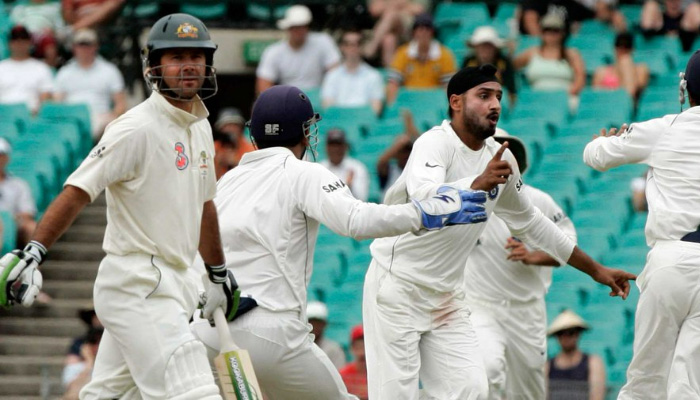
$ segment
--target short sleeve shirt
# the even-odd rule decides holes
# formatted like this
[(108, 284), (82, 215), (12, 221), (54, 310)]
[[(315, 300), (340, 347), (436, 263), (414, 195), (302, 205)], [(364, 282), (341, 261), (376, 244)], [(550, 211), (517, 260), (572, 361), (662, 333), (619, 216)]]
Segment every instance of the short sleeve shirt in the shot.
[(407, 87), (420, 88), (436, 87), (442, 85), (446, 85), (451, 77), (456, 71), (456, 64), (455, 57), (449, 49), (435, 41), (431, 43), (427, 59), (421, 61), (418, 57), (418, 51), (416, 42), (411, 42), (399, 48), (396, 53), (392, 62), (389, 73), (389, 79), (397, 82)]

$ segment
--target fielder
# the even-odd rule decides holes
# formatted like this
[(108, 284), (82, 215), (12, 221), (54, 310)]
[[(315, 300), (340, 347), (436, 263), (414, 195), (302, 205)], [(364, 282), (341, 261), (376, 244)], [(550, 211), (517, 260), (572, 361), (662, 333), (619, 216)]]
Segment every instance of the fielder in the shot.
[[(531, 249), (513, 236), (505, 222), (496, 215), (491, 215), (472, 252), (467, 260), (464, 278), (464, 288), (467, 304), (471, 312), (470, 319), (483, 352), (486, 371), (489, 382), (489, 399), (525, 400), (545, 398), (545, 377), (543, 372), (547, 355), (545, 294), (551, 283), (552, 269), (538, 266), (560, 266), (559, 262), (543, 251)], [(531, 186), (523, 184), (522, 193), (575, 244), (577, 238), (573, 223), (549, 195)], [(499, 143), (507, 142), (522, 174), (528, 168), (526, 146), (518, 139), (497, 128), (494, 138)]]
[(602, 171), (624, 164), (643, 163), (650, 167), (647, 177), (646, 192), (649, 212), (645, 230), (649, 251), (645, 267), (637, 282), (640, 294), (635, 320), (634, 354), (627, 372), (627, 382), (621, 390), (618, 399), (700, 399), (700, 135), (700, 56), (700, 52), (696, 51), (689, 59), (681, 85), (681, 105), (684, 101), (686, 85), (691, 108), (681, 113), (630, 125), (628, 130), (623, 124), (619, 132), (613, 128), (588, 144), (582, 157), (589, 166)]
[[(481, 353), (464, 304), (463, 277), (466, 261), (486, 225), (470, 226), (455, 226), (419, 237), (409, 233), (376, 240), (371, 244), (372, 262), (367, 273), (364, 289), (363, 315), (368, 371), (369, 398), (373, 400), (394, 398), (408, 400), (419, 399), (419, 377), (426, 398), (445, 400), (454, 399), (463, 400), (487, 397), (488, 385)], [(500, 115), (502, 90), (492, 65), (465, 68), (454, 75), (447, 86), (451, 119), (425, 133), (416, 141), (407, 165), (398, 181), (390, 188), (385, 199), (386, 204), (403, 204), (410, 198), (424, 198), (442, 185), (488, 191), (486, 209), (489, 214), (493, 211), (502, 218), (514, 235), (547, 251), (561, 264), (568, 262), (612, 289), (612, 295), (626, 297), (633, 274), (603, 267), (581, 250), (531, 203), (522, 188), (523, 184), (515, 160), (506, 143), (501, 146), (492, 138)]]
[(90, 382), (80, 393), (80, 399), (140, 399), (221, 400), (208, 362), (205, 348), (190, 332), (189, 321), (198, 301), (196, 282), (187, 272), (198, 248), (208, 266), (210, 280), (204, 313), (207, 317), (219, 306), (230, 309), (235, 282), (225, 268), (213, 198), (215, 193), (214, 150), (207, 111), (201, 99), (216, 94), (216, 78), (212, 63), (216, 47), (202, 21), (185, 14), (171, 14), (157, 21), (150, 31), (144, 51), (144, 75), (153, 92), (149, 98), (110, 124), (95, 149), (68, 179), (62, 192), (49, 207), (39, 224), (29, 245), (22, 251), (16, 250), (0, 259), (3, 270), (2, 290), (20, 284), (3, 303), (19, 302), (28, 307), (41, 286), (41, 276), (37, 269), (48, 249), (71, 224), (82, 209), (106, 188), (108, 221), (103, 247), (107, 255), (100, 265), (94, 288), (95, 310), (105, 329)]
[[(348, 393), (338, 371), (327, 356), (314, 342), (306, 316), (307, 288), (313, 269), (313, 256), (320, 222), (337, 233), (358, 238), (389, 236), (406, 232), (421, 233), (426, 229), (440, 229), (446, 224), (484, 222), (483, 204), (487, 193), (468, 190), (458, 191), (447, 187), (436, 191), (441, 195), (428, 196), (422, 201), (393, 206), (364, 203), (354, 198), (346, 184), (320, 164), (301, 161), (310, 143), (316, 143), (316, 122), (319, 118), (305, 94), (293, 86), (275, 86), (263, 92), (254, 105), (250, 127), (257, 151), (244, 155), (238, 167), (224, 175), (217, 185), (216, 207), (218, 211), (224, 249), (230, 270), (234, 271), (242, 287), (256, 299), (259, 306), (229, 324), (238, 346), (249, 351), (261, 387), (267, 400), (291, 399), (318, 400), (357, 399)], [(193, 329), (215, 356), (219, 345), (215, 329), (205, 320), (194, 320)]]

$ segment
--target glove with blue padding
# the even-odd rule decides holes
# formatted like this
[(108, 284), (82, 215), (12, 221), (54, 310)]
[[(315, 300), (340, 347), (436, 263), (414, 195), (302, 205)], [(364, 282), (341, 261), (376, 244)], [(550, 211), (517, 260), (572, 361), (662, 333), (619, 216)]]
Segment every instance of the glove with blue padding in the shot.
[(422, 224), (425, 229), (430, 230), (439, 229), (450, 225), (479, 223), (486, 221), (487, 217), (484, 204), (487, 197), (486, 191), (461, 190), (448, 186), (442, 186), (437, 189), (437, 194), (427, 199), (420, 201), (413, 200), (414, 204), (420, 209), (422, 218)]
[(8, 307), (16, 303), (20, 303), (26, 307), (30, 307), (39, 293), (41, 289), (43, 281), (42, 276), (37, 267), (42, 263), (46, 253), (46, 249), (40, 242), (32, 241), (22, 250), (14, 250), (0, 258), (0, 306), (4, 307)]
[(240, 291), (237, 283), (231, 271), (227, 269), (225, 264), (218, 266), (205, 265), (209, 279), (205, 283), (205, 291), (200, 298), (200, 303), (202, 307), (202, 317), (208, 319), (213, 326), (214, 321), (213, 317), (214, 311), (217, 307), (221, 307), (224, 311), (227, 320), (232, 321), (239, 307), (240, 295)]

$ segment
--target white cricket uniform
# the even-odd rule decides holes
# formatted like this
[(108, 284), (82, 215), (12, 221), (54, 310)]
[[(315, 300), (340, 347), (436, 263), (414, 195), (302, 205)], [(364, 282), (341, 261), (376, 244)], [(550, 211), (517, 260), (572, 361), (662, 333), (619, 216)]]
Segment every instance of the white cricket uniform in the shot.
[[(469, 320), (469, 309), (464, 304), (463, 279), (465, 263), (486, 224), (454, 226), (421, 235), (408, 234), (375, 240), (371, 246), (372, 262), (367, 273), (364, 289), (363, 314), (370, 400), (396, 398), (404, 400), (418, 399), (419, 373), (425, 395), (432, 399), (473, 399), (485, 397), (488, 387), (483, 361), (476, 337)], [(391, 204), (404, 203), (409, 198), (423, 199), (446, 183), (459, 189), (468, 189), (475, 178), (482, 173), (500, 146), (493, 138), (487, 138), (481, 150), (473, 151), (462, 143), (447, 120), (421, 136), (415, 143), (407, 165), (399, 179), (386, 194), (385, 202)], [(488, 213), (495, 211), (509, 226), (512, 231), (524, 240), (541, 246), (563, 264), (570, 256), (575, 245), (521, 193), (522, 183), (515, 159), (509, 150), (502, 157), (511, 163), (513, 173), (505, 185), (500, 185), (489, 193), (486, 208)]]
[[(212, 199), (215, 193), (214, 150), (207, 110), (201, 101), (195, 102), (192, 114), (174, 107), (159, 94), (153, 93), (150, 98), (132, 109), (108, 126), (102, 139), (65, 184), (83, 189), (93, 201), (106, 187), (107, 223), (103, 247), (107, 254), (100, 265), (94, 288), (95, 311), (106, 328), (95, 364), (92, 381), (81, 391), (81, 399), (119, 398), (136, 387), (143, 399), (187, 398), (196, 399), (220, 399), (203, 347), (192, 335), (188, 323), (197, 303), (196, 282), (187, 272), (197, 252), (204, 202)], [(178, 360), (188, 363), (192, 381), (202, 388), (188, 393), (186, 377), (173, 377), (172, 364)], [(216, 390), (213, 396), (206, 390)]]
[[(552, 268), (527, 265), (519, 261), (507, 260), (510, 250), (505, 248), (507, 240), (513, 236), (504, 221), (492, 214), (474, 249), (467, 260), (464, 278), (464, 289), (471, 314), (470, 318), (483, 352), (489, 382), (491, 399), (525, 400), (545, 398), (544, 365), (546, 361), (546, 319), (545, 294), (551, 282)], [(548, 194), (528, 185), (523, 185), (522, 191), (541, 212), (561, 229), (572, 241), (576, 242), (576, 233), (572, 222)]]
[(650, 169), (647, 175), (646, 194), (649, 211), (645, 232), (650, 251), (643, 271), (636, 280), (640, 295), (635, 320), (634, 355), (627, 372), (627, 382), (619, 394), (619, 399), (700, 399), (700, 243), (681, 241), (682, 236), (697, 230), (700, 223), (700, 129), (700, 107), (693, 107), (681, 113), (630, 125), (629, 130), (621, 135), (607, 138), (598, 138), (587, 145), (583, 155), (584, 161), (593, 168), (603, 171), (623, 164), (640, 163), (649, 165)]
[[(339, 234), (359, 238), (390, 236), (421, 229), (421, 213), (413, 204), (392, 206), (364, 203), (354, 198), (343, 181), (319, 164), (298, 160), (288, 148), (273, 147), (245, 154), (238, 167), (226, 173), (217, 184), (216, 203), (227, 264), (243, 291), (251, 294), (260, 306), (230, 323), (231, 333), (239, 346), (249, 350), (261, 387), (267, 399), (306, 399), (331, 400), (356, 398), (347, 392), (338, 371), (326, 355), (313, 341), (306, 315), (307, 289), (313, 269), (313, 256), (320, 222)], [(194, 320), (193, 330), (211, 350), (210, 355), (215, 355), (219, 347), (218, 334), (205, 320)]]

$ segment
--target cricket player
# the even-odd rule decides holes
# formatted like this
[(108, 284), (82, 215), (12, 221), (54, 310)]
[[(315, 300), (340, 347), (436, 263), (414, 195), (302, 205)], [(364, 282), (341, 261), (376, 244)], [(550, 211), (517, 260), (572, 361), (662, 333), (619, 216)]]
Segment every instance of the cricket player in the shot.
[[(486, 371), (489, 382), (489, 398), (493, 400), (525, 400), (545, 398), (545, 379), (543, 371), (546, 360), (546, 319), (545, 294), (551, 283), (552, 267), (560, 265), (558, 261), (543, 251), (531, 248), (513, 235), (504, 221), (496, 215), (491, 215), (472, 252), (467, 260), (464, 276), (464, 290), (467, 304), (471, 312), (470, 319), (483, 352)], [(521, 192), (575, 244), (577, 238), (573, 223), (549, 195), (524, 183)], [(509, 149), (513, 154), (520, 170), (523, 174), (528, 167), (526, 147), (519, 139), (498, 128), (493, 138), (499, 143), (508, 142)]]
[(37, 269), (48, 249), (71, 224), (82, 209), (106, 189), (108, 222), (103, 245), (106, 255), (100, 265), (94, 288), (95, 310), (105, 329), (90, 382), (81, 390), (80, 399), (139, 399), (216, 400), (221, 399), (211, 371), (203, 344), (194, 337), (189, 328), (189, 320), (199, 300), (195, 280), (187, 271), (198, 250), (207, 264), (210, 280), (204, 314), (208, 318), (218, 306), (230, 311), (235, 282), (225, 268), (213, 198), (215, 193), (214, 150), (207, 111), (201, 99), (216, 93), (216, 79), (212, 65), (215, 47), (203, 22), (189, 15), (171, 14), (157, 21), (150, 31), (143, 54), (144, 75), (153, 92), (149, 98), (110, 124), (94, 150), (67, 180), (63, 190), (47, 210), (27, 247), (22, 251), (16, 250), (0, 259), (2, 294), (11, 293), (2, 303), (17, 302), (29, 307), (41, 286), (41, 276)]
[[(416, 235), (451, 224), (471, 223), (484, 221), (483, 204), (486, 200), (486, 192), (445, 188), (438, 189), (421, 201), (392, 206), (364, 203), (354, 198), (346, 184), (322, 165), (301, 160), (310, 143), (315, 143), (316, 128), (315, 123), (319, 118), (305, 94), (294, 86), (275, 86), (263, 92), (254, 105), (250, 124), (251, 134), (258, 150), (244, 155), (238, 167), (226, 173), (217, 185), (216, 203), (228, 268), (234, 272), (241, 286), (255, 298), (259, 306), (230, 323), (231, 332), (239, 346), (249, 351), (261, 387), (267, 400), (336, 400), (357, 398), (348, 393), (337, 370), (325, 353), (314, 342), (306, 316), (307, 288), (313, 269), (313, 256), (320, 222), (337, 233), (358, 238), (389, 236), (407, 232)], [(204, 320), (195, 320), (192, 328), (209, 348), (212, 358), (218, 353), (219, 341), (215, 330)]]
[[(419, 398), (419, 378), (426, 398), (445, 400), (461, 400), (486, 398), (488, 390), (487, 378), (477, 339), (468, 318), (469, 312), (464, 304), (463, 277), (466, 261), (486, 225), (455, 226), (418, 237), (410, 233), (375, 240), (370, 247), (373, 258), (367, 273), (364, 288), (363, 315), (368, 371), (369, 396), (371, 400), (390, 399), (414, 400)], [(387, 192), (385, 204), (403, 204), (410, 198), (424, 198), (443, 185), (489, 192), (486, 209), (489, 214), (493, 211), (503, 220), (514, 235), (548, 252), (561, 264), (569, 263), (612, 289), (611, 295), (626, 297), (633, 274), (603, 267), (581, 250), (531, 203), (528, 196), (523, 193), (523, 183), (515, 160), (506, 143), (500, 145), (492, 138), (500, 115), (502, 90), (495, 75), (496, 67), (488, 65), (464, 68), (452, 77), (447, 88), (451, 118), (420, 136), (415, 143), (407, 165), (399, 179)]]
[(700, 399), (700, 143), (700, 63), (700, 52), (696, 51), (689, 59), (681, 85), (681, 105), (684, 101), (686, 87), (691, 108), (680, 113), (625, 126), (605, 132), (586, 146), (583, 156), (585, 163), (597, 170), (603, 171), (623, 164), (642, 163), (650, 167), (647, 177), (646, 194), (649, 212), (645, 230), (649, 251), (644, 269), (637, 283), (640, 293), (635, 319), (634, 354), (627, 372), (627, 382), (621, 390), (618, 399)]

